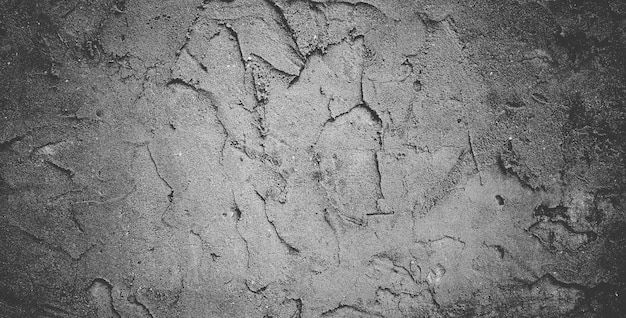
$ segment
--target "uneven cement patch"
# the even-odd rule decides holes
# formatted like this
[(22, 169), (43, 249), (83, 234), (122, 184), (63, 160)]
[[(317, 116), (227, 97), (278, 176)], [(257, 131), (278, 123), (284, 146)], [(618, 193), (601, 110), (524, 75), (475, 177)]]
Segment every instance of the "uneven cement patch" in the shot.
[(6, 3), (0, 14), (0, 107), (0, 311), (11, 317), (502, 317), (619, 316), (624, 310), (624, 173), (623, 63), (616, 58), (624, 48), (623, 21), (625, 9), (618, 1), (574, 6), (573, 1), (325, 1), (245, 0), (223, 1), (103, 1), (42, 1)]

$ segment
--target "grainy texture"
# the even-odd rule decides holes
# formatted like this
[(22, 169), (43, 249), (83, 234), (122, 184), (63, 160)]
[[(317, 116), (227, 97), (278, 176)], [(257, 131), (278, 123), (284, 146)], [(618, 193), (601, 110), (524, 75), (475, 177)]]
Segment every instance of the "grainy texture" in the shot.
[(109, 0), (0, 0), (0, 317), (621, 317), (626, 315), (626, 218), (625, 214), (626, 87), (626, 6), (621, 1), (541, 0), (294, 1), (282, 0), (185, 1)]

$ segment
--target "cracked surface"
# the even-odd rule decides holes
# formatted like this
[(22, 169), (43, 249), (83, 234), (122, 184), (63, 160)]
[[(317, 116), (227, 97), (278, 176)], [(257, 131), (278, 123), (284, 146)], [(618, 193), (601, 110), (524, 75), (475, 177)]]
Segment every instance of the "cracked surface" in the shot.
[(626, 239), (624, 145), (624, 65), (620, 58), (626, 44), (623, 31), (626, 8), (620, 2), (548, 1), (329, 1), (245, 0), (223, 1), (6, 1), (0, 8), (0, 206), (0, 316), (13, 317), (393, 317), (616, 317), (624, 315)]

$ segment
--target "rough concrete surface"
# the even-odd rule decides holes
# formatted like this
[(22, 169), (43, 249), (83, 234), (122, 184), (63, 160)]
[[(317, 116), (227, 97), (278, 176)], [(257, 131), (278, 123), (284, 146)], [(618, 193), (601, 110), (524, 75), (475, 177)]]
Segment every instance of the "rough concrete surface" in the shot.
[(257, 317), (261, 318), (340, 317), (626, 317), (626, 6), (622, 0), (343, 0), (164, 0), (0, 0), (0, 317)]

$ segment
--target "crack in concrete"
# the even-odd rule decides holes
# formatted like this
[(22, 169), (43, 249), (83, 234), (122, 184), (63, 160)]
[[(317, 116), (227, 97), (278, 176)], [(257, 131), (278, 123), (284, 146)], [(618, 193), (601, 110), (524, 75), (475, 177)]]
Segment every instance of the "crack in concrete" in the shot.
[(130, 295), (127, 299), (129, 303), (130, 303), (140, 308), (140, 309), (144, 315), (150, 318), (154, 318), (154, 316), (146, 305), (145, 305), (137, 299), (136, 295)]
[(246, 278), (244, 281), (244, 284), (248, 290), (249, 291), (255, 294), (262, 294), (269, 286), (269, 284), (266, 285), (257, 289), (256, 290), (251, 287), (250, 284)]
[(77, 204), (98, 205), (104, 205), (111, 204), (123, 201), (128, 198), (131, 194), (135, 192), (137, 188), (137, 186), (133, 181), (133, 188), (128, 192), (122, 195), (115, 197), (109, 199), (104, 201), (92, 200), (87, 200), (70, 202), (73, 204)]
[(174, 86), (178, 85), (191, 90), (195, 92), (195, 93), (208, 99), (212, 107), (215, 112), (215, 117), (223, 131), (224, 137), (220, 154), (220, 165), (224, 166), (223, 165), (224, 155), (224, 151), (226, 146), (229, 141), (233, 142), (231, 135), (224, 122), (224, 120), (220, 114), (220, 105), (217, 100), (213, 93), (204, 89), (198, 87), (179, 78), (174, 78), (169, 81), (166, 85), (167, 87)]
[(396, 263), (393, 259), (393, 258), (383, 254), (375, 255), (375, 257), (377, 257), (381, 259), (386, 259), (391, 262), (391, 263), (394, 267), (394, 271), (400, 275), (402, 271), (402, 274), (406, 275), (411, 278), (412, 281), (418, 286), (423, 285), (419, 283), (423, 282), (422, 281), (418, 279), (415, 278), (410, 270), (403, 266)]
[(241, 233), (237, 224), (236, 223), (235, 228), (236, 230), (240, 238), (241, 238), (245, 245), (247, 254), (246, 255), (246, 269), (249, 269), (250, 267), (250, 256), (251, 254), (249, 248), (249, 243), (244, 237)]
[(287, 88), (291, 88), (292, 85), (296, 83), (299, 76), (296, 76), (279, 69), (272, 64), (264, 58), (254, 53), (250, 53), (250, 56), (252, 60), (258, 63), (262, 66), (268, 68), (271, 72), (275, 72), (279, 75), (286, 78), (292, 78)]
[(476, 157), (473, 144), (473, 138), (468, 128), (467, 132), (469, 148), (472, 158), (478, 172), (479, 180), (481, 186), (483, 186), (483, 181), (481, 169)]
[(200, 61), (199, 61), (197, 57), (193, 54), (185, 47), (183, 49), (191, 58), (201, 70), (208, 74), (209, 73), (208, 70), (207, 66), (205, 65)]
[[(373, 155), (375, 166), (376, 164), (376, 172), (378, 179), (376, 183), (378, 192), (377, 195), (378, 199), (384, 199), (382, 191), (382, 176), (378, 159), (377, 153), (382, 150), (382, 121), (374, 111), (365, 103), (361, 103), (352, 107), (349, 110), (334, 117), (330, 114), (328, 119), (323, 123), (316, 140), (311, 147), (315, 149), (328, 124), (336, 122), (338, 118), (348, 116), (353, 110), (361, 108), (367, 111), (370, 115), (372, 120), (376, 122), (381, 128), (381, 130), (377, 132), (379, 148), (371, 151)], [(340, 217), (346, 221), (354, 224), (358, 226), (367, 226), (367, 220), (363, 220), (341, 214), (341, 209), (334, 204), (332, 197), (327, 188), (318, 179), (318, 183), (323, 190), (331, 205), (337, 210)], [(365, 214), (366, 216), (389, 215), (394, 213), (385, 213), (379, 209), (377, 203), (374, 209), (378, 212)], [(331, 111), (330, 110), (329, 106), (326, 107)], [(318, 167), (319, 165), (319, 159), (318, 161)]]
[(379, 200), (383, 200), (385, 199), (384, 195), (382, 191), (382, 173), (380, 168), (380, 164), (378, 156), (379, 151), (383, 150), (382, 149), (382, 136), (378, 136), (380, 137), (379, 142), (379, 150), (374, 152), (374, 159), (376, 167), (376, 171), (378, 178), (378, 183), (377, 181), (378, 189), (378, 197), (376, 209), (377, 212), (373, 213), (369, 213), (365, 215), (371, 216), (380, 215), (392, 215), (396, 212), (392, 211), (390, 212), (392, 213), (387, 213), (381, 210), (380, 209), (378, 205)]
[[(201, 5), (200, 5), (196, 7), (197, 11), (195, 18), (193, 20), (187, 29), (186, 35), (185, 36), (185, 40), (183, 44), (176, 53), (176, 59), (179, 56), (181, 51), (186, 50), (187, 52), (191, 57), (190, 51), (189, 53), (186, 49), (190, 42), (193, 29), (201, 18), (200, 13), (201, 12), (207, 9)], [(217, 34), (212, 34), (207, 41), (209, 41), (214, 38)]]
[[(370, 115), (373, 121), (375, 122), (382, 128), (383, 123), (377, 112), (370, 107), (367, 103), (363, 102), (355, 105), (346, 111), (336, 116), (329, 115), (329, 117), (322, 125), (322, 131), (327, 125), (327, 124), (336, 122), (338, 118), (340, 118), (349, 115), (352, 111), (356, 109), (361, 108), (367, 111)], [(327, 97), (329, 100), (327, 107), (330, 113), (330, 101), (331, 99)], [(382, 143), (382, 139), (381, 137), (378, 144)], [(321, 94), (325, 96), (327, 94)]]
[[(183, 50), (189, 43), (191, 39), (191, 33), (193, 29), (193, 28), (198, 22), (200, 18), (200, 13), (207, 9), (202, 5), (204, 1), (203, 2), (198, 4), (196, 8), (197, 13), (196, 13), (195, 17), (187, 29), (186, 35), (185, 36), (185, 40), (183, 44), (180, 48), (179, 51)], [(177, 56), (179, 55), (177, 51)]]
[(243, 236), (240, 229), (239, 228), (239, 221), (241, 220), (242, 212), (237, 203), (234, 191), (232, 191), (232, 193), (233, 199), (232, 197), (233, 205), (233, 210), (235, 218), (235, 229), (238, 235), (244, 243), (246, 250), (246, 269), (250, 269), (250, 265), (251, 253), (249, 247), (249, 243), (247, 239)]
[[(547, 239), (543, 237), (534, 230), (539, 227), (543, 224), (548, 224), (560, 226), (565, 230), (567, 234), (574, 236), (578, 235), (583, 236), (587, 240), (578, 247), (579, 249), (588, 244), (595, 241), (599, 235), (593, 231), (579, 231), (575, 229), (567, 222), (563, 220), (539, 220), (534, 223), (529, 227), (527, 231), (544, 246), (548, 247), (551, 251), (560, 250), (560, 249), (554, 246), (555, 241), (562, 236), (550, 229), (543, 229), (550, 233), (549, 238)], [(564, 248), (568, 249), (570, 248), (565, 246)]]
[(169, 222), (166, 218), (167, 213), (172, 208), (174, 196), (174, 189), (165, 178), (161, 175), (160, 171), (151, 151), (149, 142), (146, 146), (147, 151), (155, 169), (157, 175), (162, 181), (170, 191), (167, 197), (168, 204), (167, 205), (161, 214), (160, 220), (166, 227), (173, 228), (177, 228)]
[(274, 0), (264, 0), (264, 2), (268, 4), (275, 12), (279, 18), (279, 24), (290, 37), (295, 47), (292, 47), (293, 50), (301, 60), (305, 60), (304, 56), (299, 50), (297, 46), (297, 40), (295, 37), (295, 33), (289, 24), (286, 18), (282, 9)]
[(544, 281), (546, 281), (550, 284), (555, 286), (559, 288), (568, 289), (573, 289), (585, 292), (587, 292), (595, 287), (589, 287), (581, 284), (575, 283), (571, 283), (562, 281), (556, 278), (550, 273), (546, 273), (541, 276), (536, 279), (536, 280), (526, 284), (526, 287), (531, 290), (539, 285)]
[(83, 234), (85, 233), (84, 229), (82, 225), (79, 221), (76, 216), (76, 214), (73, 208), (70, 208), (70, 219), (74, 224), (79, 232)]
[(54, 169), (55, 170), (60, 172), (66, 176), (71, 181), (75, 174), (76, 173), (72, 170), (68, 168), (62, 166), (54, 161), (55, 160), (44, 159), (44, 162)]
[(270, 220), (270, 219), (267, 212), (267, 204), (266, 200), (259, 192), (255, 190), (256, 195), (263, 201), (264, 209), (264, 214), (267, 221), (273, 229), (277, 237), (281, 244), (287, 248), (289, 254), (296, 255), (300, 254), (300, 250), (296, 248), (285, 240), (280, 234), (274, 222)]
[(424, 245), (431, 244), (431, 243), (447, 239), (457, 242), (461, 243), (464, 247), (462, 248), (465, 248), (466, 242), (457, 237), (455, 237), (448, 235), (444, 235), (439, 237), (438, 238), (425, 240), (416, 240), (415, 243)]
[(257, 106), (264, 105), (268, 103), (268, 92), (265, 85), (263, 85), (262, 80), (262, 76), (260, 70), (261, 67), (265, 66), (271, 70), (273, 66), (265, 61), (261, 58), (256, 56), (252, 54), (250, 62), (247, 66), (249, 67), (252, 78), (252, 82), (254, 89), (254, 95), (256, 102)]
[[(397, 302), (396, 304), (399, 311), (402, 311), (400, 304), (401, 299), (396, 298), (399, 298), (403, 296), (407, 296), (413, 299), (414, 298), (418, 298), (420, 295), (413, 294), (405, 292), (399, 291), (401, 292), (393, 291), (392, 289), (384, 287), (378, 287), (375, 293), (376, 294), (381, 291), (385, 292), (391, 295), (395, 298), (397, 299)], [(438, 311), (440, 310), (440, 306), (439, 305), (436, 301), (434, 297), (434, 291), (428, 289), (424, 290), (427, 291), (431, 296), (432, 304), (436, 307)]]
[(377, 313), (373, 313), (358, 307), (354, 305), (349, 305), (341, 304), (336, 307), (332, 309), (326, 311), (321, 314), (321, 317), (325, 317), (336, 314), (343, 310), (349, 310), (354, 311), (360, 314), (363, 314), (375, 317), (385, 318), (385, 316), (381, 314)]
[(341, 251), (340, 236), (339, 238), (340, 230), (343, 234), (343, 229), (340, 222), (337, 221), (337, 217), (341, 217), (339, 216), (330, 215), (331, 211), (330, 213), (327, 207), (325, 210), (324, 208), (324, 219), (325, 221), (329, 226), (332, 230), (334, 234), (337, 248), (337, 252), (336, 254), (338, 266), (341, 264)]
[(152, 163), (155, 169), (157, 175), (170, 191), (170, 192), (167, 197), (170, 204), (173, 200), (174, 194), (174, 190), (172, 186), (169, 183), (161, 174), (158, 165), (155, 160), (152, 152), (150, 148), (150, 144), (147, 144), (146, 147), (147, 150)]
[(0, 152), (10, 150), (11, 146), (15, 143), (20, 141), (24, 139), (27, 135), (17, 135), (19, 136), (12, 137), (12, 138), (0, 143)]
[[(267, 125), (267, 111), (264, 105), (257, 105), (254, 110), (257, 116), (256, 121), (252, 123), (257, 129), (262, 140), (265, 141), (270, 132), (270, 128)], [(265, 142), (262, 142), (261, 144), (265, 152)]]
[(296, 309), (297, 311), (289, 318), (302, 318), (303, 308), (303, 302), (301, 298), (287, 298), (287, 300), (290, 300), (295, 302), (296, 304)]
[(101, 277), (93, 280), (89, 288), (89, 289), (94, 297), (100, 297), (95, 293), (98, 293), (101, 288), (104, 288), (107, 294), (107, 299), (104, 299), (110, 310), (113, 315), (117, 318), (122, 318), (122, 317), (117, 310), (114, 305), (113, 300), (113, 285), (107, 280)]
[(311, 147), (314, 148), (317, 146), (323, 133), (326, 128), (327, 124), (334, 122), (335, 122), (336, 118), (339, 117), (348, 113), (353, 109), (359, 105), (353, 107), (348, 111), (335, 117), (332, 116), (332, 112), (330, 108), (331, 103), (332, 99), (327, 97), (325, 93), (321, 92), (321, 87), (320, 90), (321, 94), (327, 98), (327, 103), (326, 107), (329, 113), (328, 118), (322, 125), (321, 128), (317, 134), (316, 138)]
[(345, 221), (346, 222), (350, 223), (359, 227), (367, 227), (368, 223), (369, 222), (365, 219), (361, 219), (354, 217), (346, 215), (345, 216), (341, 211), (337, 211), (337, 212), (341, 219)]
[(505, 249), (502, 245), (496, 244), (487, 244), (487, 243), (483, 241), (483, 246), (493, 249), (497, 252), (500, 258), (500, 259), (504, 259), (505, 255), (506, 255), (509, 253), (506, 248)]
[(435, 295), (436, 297), (436, 291), (435, 293), (434, 287), (430, 287), (426, 290), (430, 293), (431, 297), (433, 303), (437, 309), (437, 310), (441, 310), (441, 306), (442, 307), (437, 301)]
[[(243, 153), (247, 157), (252, 160), (257, 160), (273, 168), (280, 165), (280, 161), (273, 156), (265, 152), (260, 152), (254, 149), (241, 144), (240, 141), (232, 140), (230, 146), (239, 151)], [(286, 182), (286, 178), (284, 181)]]
[[(248, 69), (248, 60), (245, 59), (243, 53), (241, 44), (238, 33), (236, 31), (229, 23), (224, 23), (223, 25), (232, 37), (234, 38), (237, 45), (238, 50), (239, 54), (239, 58), (242, 64), (243, 69), (246, 70)], [(244, 71), (243, 74), (242, 82), (245, 87), (246, 81), (246, 77), (248, 73)], [(258, 99), (257, 98), (257, 107), (259, 103)], [(261, 58), (259, 57), (255, 55), (257, 59), (258, 58)]]
[(464, 160), (469, 151), (467, 149), (463, 149), (460, 153), (455, 163), (447, 173), (445, 177), (440, 181), (438, 186), (433, 187), (427, 190), (423, 197), (425, 200), (418, 208), (419, 202), (415, 203), (411, 211), (414, 225), (414, 229), (417, 217), (424, 217), (437, 205), (439, 201), (445, 198), (449, 193), (455, 189), (455, 187), (461, 179), (462, 175), (462, 168), (464, 165)]
[(40, 238), (36, 235), (32, 233), (18, 225), (14, 224), (9, 221), (4, 220), (0, 222), (2, 222), (8, 226), (12, 227), (16, 229), (25, 236), (31, 240), (43, 246), (52, 251), (60, 253), (68, 257), (73, 261), (80, 261), (82, 257), (97, 245), (95, 244), (90, 245), (85, 251), (81, 253), (76, 257), (72, 256), (72, 254), (61, 246), (48, 242), (44, 239)]

